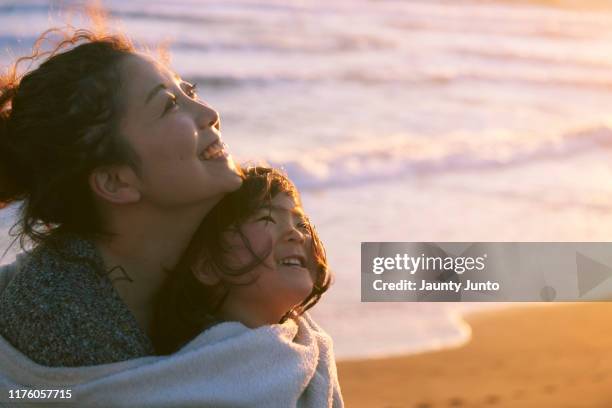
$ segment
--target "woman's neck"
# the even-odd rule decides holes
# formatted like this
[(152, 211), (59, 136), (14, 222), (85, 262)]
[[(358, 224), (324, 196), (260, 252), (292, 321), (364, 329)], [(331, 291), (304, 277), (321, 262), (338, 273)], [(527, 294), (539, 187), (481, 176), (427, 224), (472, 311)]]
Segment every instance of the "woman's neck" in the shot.
[(154, 301), (157, 293), (164, 281), (168, 271), (174, 268), (206, 213), (219, 201), (215, 200), (204, 206), (183, 209), (177, 212), (161, 212), (140, 208), (135, 211), (128, 211), (113, 215), (110, 225), (114, 234), (111, 239), (97, 240), (96, 244), (107, 268), (112, 271), (108, 276), (119, 295), (135, 317), (144, 332), (149, 333), (154, 311)]

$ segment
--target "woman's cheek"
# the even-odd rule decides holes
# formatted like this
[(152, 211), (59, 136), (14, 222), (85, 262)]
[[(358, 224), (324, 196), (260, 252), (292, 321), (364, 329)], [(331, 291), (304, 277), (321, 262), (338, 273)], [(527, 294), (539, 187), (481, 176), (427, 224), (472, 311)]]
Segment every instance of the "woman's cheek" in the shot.
[(188, 118), (179, 114), (175, 114), (175, 116), (161, 127), (158, 132), (160, 136), (159, 141), (161, 148), (183, 154), (193, 155), (198, 153), (197, 150), (204, 141), (198, 141), (198, 131), (193, 125), (192, 121)]

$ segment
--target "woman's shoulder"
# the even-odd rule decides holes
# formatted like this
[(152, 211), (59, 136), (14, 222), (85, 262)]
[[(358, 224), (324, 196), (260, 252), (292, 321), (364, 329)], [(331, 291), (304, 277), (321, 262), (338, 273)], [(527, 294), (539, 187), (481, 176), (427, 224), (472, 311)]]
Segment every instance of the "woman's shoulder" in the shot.
[(12, 262), (0, 265), (0, 294), (22, 266), (26, 257), (26, 254), (20, 252)]
[(112, 291), (112, 285), (103, 275), (103, 264), (99, 257), (93, 244), (83, 239), (74, 238), (69, 240), (64, 239), (45, 243), (26, 253), (20, 254), (16, 262), (8, 267), (9, 281), (0, 294), (0, 301), (14, 301), (18, 304), (27, 301), (35, 303), (41, 303), (43, 307), (66, 304), (68, 300), (77, 299), (83, 295), (89, 295), (91, 301), (100, 296), (104, 297)]
[(115, 292), (109, 280), (103, 273), (103, 264), (97, 255), (94, 245), (78, 238), (40, 246), (22, 258), (20, 267), (0, 295), (0, 334), (21, 352), (40, 364), (54, 366), (76, 366), (108, 363), (146, 355), (152, 352), (148, 338), (141, 332), (133, 316)]

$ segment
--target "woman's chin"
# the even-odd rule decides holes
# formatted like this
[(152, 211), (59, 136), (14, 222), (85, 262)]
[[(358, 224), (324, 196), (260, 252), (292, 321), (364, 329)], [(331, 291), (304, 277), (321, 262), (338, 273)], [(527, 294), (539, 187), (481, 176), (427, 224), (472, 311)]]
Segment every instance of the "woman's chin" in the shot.
[(224, 175), (224, 179), (226, 179), (225, 184), (226, 188), (225, 189), (226, 193), (234, 192), (239, 189), (243, 182), (243, 179), (239, 171), (235, 166), (231, 160), (228, 164), (227, 175)]
[(234, 172), (231, 177), (232, 182), (231, 180), (230, 192), (232, 192), (238, 190), (241, 186), (243, 182), (242, 178), (238, 173)]

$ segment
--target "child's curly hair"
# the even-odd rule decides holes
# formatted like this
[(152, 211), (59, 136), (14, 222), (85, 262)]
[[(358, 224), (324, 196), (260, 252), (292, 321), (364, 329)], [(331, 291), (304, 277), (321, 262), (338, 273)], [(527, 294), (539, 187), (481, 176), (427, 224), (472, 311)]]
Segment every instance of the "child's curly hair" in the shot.
[[(216, 315), (232, 286), (250, 284), (258, 277), (245, 281), (246, 274), (264, 261), (269, 254), (256, 254), (252, 249), (250, 243), (239, 228), (256, 210), (269, 203), (279, 193), (287, 194), (301, 207), (299, 193), (291, 181), (277, 169), (259, 166), (242, 169), (244, 180), (240, 189), (227, 195), (204, 219), (175, 269), (171, 271), (157, 298), (155, 316), (152, 333), (153, 342), (158, 354), (168, 354), (175, 351), (207, 328), (221, 321)], [(324, 248), (314, 227), (308, 223), (308, 227), (312, 238), (312, 253), (314, 264), (313, 288), (310, 294), (297, 306), (286, 313), (281, 322), (300, 315), (317, 303), (324, 292), (329, 288), (331, 281), (331, 273), (328, 267)], [(252, 256), (252, 262), (240, 268), (231, 267), (227, 261), (230, 248), (223, 235), (229, 230), (237, 232)], [(222, 282), (213, 286), (203, 284), (194, 276), (193, 269), (196, 264), (198, 268), (209, 268), (218, 272)]]

